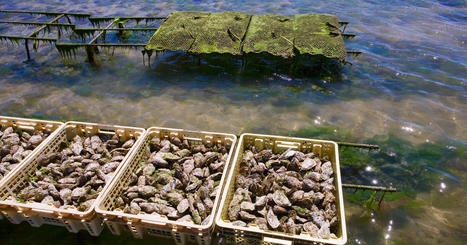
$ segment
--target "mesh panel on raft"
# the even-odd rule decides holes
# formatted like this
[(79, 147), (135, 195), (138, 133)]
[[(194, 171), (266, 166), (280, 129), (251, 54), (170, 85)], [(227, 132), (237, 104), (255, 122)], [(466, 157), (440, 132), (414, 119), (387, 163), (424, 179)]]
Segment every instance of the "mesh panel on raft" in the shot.
[(294, 16), (294, 32), (295, 34), (294, 45), (300, 54), (322, 55), (327, 58), (336, 59), (342, 61), (346, 61), (346, 48), (339, 27), (339, 23), (337, 17), (333, 15), (321, 14), (299, 14)]
[(227, 53), (235, 55), (266, 53), (277, 57), (290, 58), (296, 54), (303, 55), (316, 55), (331, 59), (336, 59), (340, 61), (346, 61), (346, 50), (338, 19), (335, 15), (321, 14), (299, 14), (292, 17), (270, 14), (253, 16), (245, 13), (232, 11), (215, 13), (183, 11), (179, 11), (169, 15), (165, 22), (161, 24), (148, 43), (146, 49), (160, 51), (169, 50), (203, 54), (218, 53), (223, 54)]
[(250, 21), (251, 15), (239, 12), (230, 12), (225, 12), (211, 13), (204, 25), (200, 29), (198, 34), (196, 35), (196, 39), (189, 51), (192, 53), (202, 53), (206, 54), (211, 53), (229, 53), (235, 55), (241, 55), (241, 42), (245, 34)]
[(293, 18), (285, 16), (275, 15), (269, 14), (271, 15), (258, 15), (252, 16), (250, 24), (243, 45), (243, 51), (246, 53), (261, 53), (265, 52), (277, 56), (288, 58), (293, 57), (293, 41), (294, 37), (293, 24)]
[(210, 14), (211, 13), (203, 12), (180, 11), (171, 13), (165, 21), (158, 29), (151, 38), (146, 47), (146, 49), (150, 50), (165, 51), (163, 50), (178, 51), (182, 51), (187, 52), (194, 42), (197, 36), (201, 34), (200, 30), (204, 25)]

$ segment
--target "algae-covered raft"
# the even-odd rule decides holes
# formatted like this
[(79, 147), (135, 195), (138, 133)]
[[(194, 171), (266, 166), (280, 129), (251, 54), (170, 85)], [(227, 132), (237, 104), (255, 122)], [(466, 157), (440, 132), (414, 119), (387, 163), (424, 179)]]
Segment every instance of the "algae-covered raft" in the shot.
[(146, 50), (165, 51), (182, 51), (195, 54), (209, 54), (213, 53), (238, 55), (266, 53), (275, 56), (286, 58), (291, 58), (302, 55), (323, 56), (329, 59), (336, 59), (342, 62), (346, 62), (346, 49), (337, 16), (326, 14), (299, 14), (290, 17), (272, 14), (260, 15), (251, 15), (240, 12), (221, 12), (215, 13), (201, 12), (179, 11), (170, 14), (154, 34), (146, 46)]

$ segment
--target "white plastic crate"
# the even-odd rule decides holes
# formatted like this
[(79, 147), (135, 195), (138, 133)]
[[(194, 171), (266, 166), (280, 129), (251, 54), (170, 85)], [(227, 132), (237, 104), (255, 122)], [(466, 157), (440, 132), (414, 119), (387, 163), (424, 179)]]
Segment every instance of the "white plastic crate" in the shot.
[[(216, 216), (216, 224), (222, 238), (223, 243), (241, 245), (265, 245), (276, 244), (281, 245), (302, 244), (345, 244), (347, 241), (347, 236), (343, 200), (343, 196), (341, 180), (338, 147), (337, 143), (330, 141), (300, 138), (252, 134), (242, 134), (240, 138), (222, 196), (219, 210)], [(243, 227), (233, 225), (228, 219), (228, 209), (235, 190), (235, 180), (238, 173), (240, 164), (243, 158), (243, 153), (248, 146), (255, 146), (257, 150), (268, 149), (272, 149), (276, 154), (290, 148), (298, 150), (305, 153), (312, 152), (319, 156), (326, 156), (330, 159), (334, 173), (334, 184), (336, 188), (335, 194), (336, 200), (336, 209), (338, 210), (339, 224), (337, 235), (337, 239), (321, 239), (313, 237), (305, 233), (299, 235), (295, 235), (274, 231), (264, 231), (255, 226)]]
[[(9, 198), (15, 193), (23, 188), (27, 183), (27, 177), (35, 171), (37, 166), (37, 158), (41, 155), (51, 153), (57, 151), (61, 143), (72, 139), (75, 135), (90, 136), (97, 134), (106, 134), (111, 135), (118, 134), (123, 140), (135, 137), (137, 140), (115, 171), (114, 178), (125, 162), (131, 154), (135, 146), (139, 144), (145, 132), (144, 128), (138, 128), (112, 125), (78, 122), (67, 122), (49, 138), (47, 140), (42, 147), (10, 174), (6, 176), (0, 186), (0, 209), (2, 213), (11, 222), (17, 224), (23, 221), (28, 222), (31, 226), (38, 227), (43, 224), (47, 224), (66, 227), (68, 231), (75, 233), (81, 230), (87, 230), (92, 236), (98, 236), (103, 229), (102, 222), (97, 216), (94, 211), (97, 201), (86, 211), (78, 211), (74, 206), (66, 209), (61, 208), (57, 208), (52, 205), (43, 204), (34, 202), (19, 203)], [(103, 194), (105, 189), (114, 180), (112, 179), (99, 194), (98, 198)]]
[[(20, 118), (14, 117), (0, 116), (0, 127), (12, 127), (16, 129), (20, 129), (26, 131), (32, 131), (36, 130), (48, 132), (49, 136), (45, 139), (27, 156), (21, 161), (23, 162), (29, 158), (44, 145), (47, 139), (51, 137), (56, 130), (64, 124), (62, 122), (50, 121), (34, 119)], [(16, 170), (14, 169), (2, 178), (3, 179), (8, 175)], [(18, 168), (21, 164), (20, 162), (16, 168)], [(1, 184), (1, 178), (0, 181)]]
[[(207, 245), (211, 243), (211, 238), (214, 226), (214, 218), (219, 206), (220, 198), (236, 143), (237, 137), (231, 134), (217, 133), (198, 131), (190, 131), (188, 130), (153, 127), (148, 129), (142, 141), (137, 147), (109, 187), (104, 190), (105, 192), (103, 196), (97, 200), (96, 211), (108, 228), (113, 234), (118, 235), (125, 230), (131, 232), (135, 238), (142, 238), (145, 234), (169, 238), (173, 238), (176, 244), (185, 244), (186, 242), (197, 243), (200, 245)], [(188, 140), (190, 144), (213, 143), (219, 143), (230, 146), (229, 155), (225, 165), (219, 188), (217, 197), (215, 199), (210, 221), (205, 225), (197, 225), (192, 222), (178, 222), (157, 216), (148, 214), (128, 214), (121, 211), (113, 211), (116, 204), (117, 199), (123, 191), (123, 189), (129, 185), (129, 176), (138, 169), (140, 159), (144, 158), (145, 148), (151, 139), (158, 135), (161, 139), (175, 136)]]

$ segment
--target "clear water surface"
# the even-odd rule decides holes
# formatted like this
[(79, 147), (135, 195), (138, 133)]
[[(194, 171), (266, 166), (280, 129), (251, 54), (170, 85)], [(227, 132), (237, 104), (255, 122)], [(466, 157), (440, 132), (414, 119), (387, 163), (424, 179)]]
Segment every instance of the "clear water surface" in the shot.
[[(237, 10), (254, 14), (271, 13), (290, 15), (301, 13), (335, 13), (341, 20), (351, 22), (346, 31), (358, 34), (357, 38), (347, 42), (348, 48), (363, 51), (363, 55), (350, 60), (354, 65), (347, 65), (339, 75), (296, 78), (254, 65), (242, 71), (237, 61), (224, 65), (203, 60), (199, 64), (191, 57), (180, 54), (166, 54), (152, 61), (152, 68), (143, 65), (140, 51), (101, 51), (101, 66), (93, 67), (85, 62), (85, 56), (80, 53), (70, 65), (65, 66), (53, 45), (40, 48), (33, 63), (25, 63), (24, 49), (2, 43), (0, 50), (0, 114), (4, 115), (62, 120), (77, 120), (145, 127), (162, 126), (236, 133), (248, 132), (308, 137), (379, 144), (383, 149), (377, 152), (344, 148), (340, 150), (344, 183), (395, 186), (402, 192), (387, 194), (380, 208), (365, 202), (373, 193), (345, 191), (345, 204), (350, 244), (464, 244), (467, 240), (467, 203), (466, 188), (467, 166), (467, 97), (466, 89), (467, 59), (467, 5), (465, 1), (360, 1), (297, 1), (289, 0), (267, 1), (51, 1), (1, 1), (1, 9), (17, 9), (88, 12), (96, 16), (138, 16), (166, 15), (175, 10), (193, 10), (214, 11)], [(106, 232), (99, 238), (92, 238), (84, 233), (77, 235), (52, 227), (32, 228), (25, 224), (14, 225), (1, 221), (0, 243), (30, 243), (47, 244), (51, 242), (116, 244), (133, 243), (154, 243), (155, 239), (135, 240), (128, 236), (116, 237)], [(0, 33), (24, 35), (34, 28), (14, 27), (0, 24)], [(51, 18), (20, 15), (15, 20), (37, 20), (46, 21)], [(0, 14), (0, 20), (13, 19), (12, 15)], [(146, 38), (140, 35), (134, 40)]]

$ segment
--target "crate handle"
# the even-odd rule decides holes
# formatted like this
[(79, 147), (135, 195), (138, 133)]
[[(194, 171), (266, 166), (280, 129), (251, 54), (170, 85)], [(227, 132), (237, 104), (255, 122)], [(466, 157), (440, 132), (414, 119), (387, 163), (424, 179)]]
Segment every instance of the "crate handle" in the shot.
[(269, 244), (286, 245), (290, 245), (294, 244), (291, 242), (293, 241), (280, 239), (269, 237), (263, 237), (263, 244)]
[(284, 141), (279, 140), (275, 141), (276, 148), (281, 148), (290, 149), (288, 148), (295, 149), (300, 149), (301, 144), (300, 142), (296, 142)]
[(35, 208), (31, 208), (31, 211), (40, 212), (44, 213), (53, 214), (54, 212), (55, 211), (49, 210), (39, 209)]
[(143, 223), (151, 224), (155, 225), (164, 226), (167, 224), (163, 222), (152, 221), (146, 220), (142, 221), (144, 220), (140, 221)]
[(104, 133), (111, 134), (115, 134), (115, 131), (103, 129), (99, 129), (99, 133), (103, 133), (106, 134)]
[(35, 130), (35, 127), (31, 125), (25, 125), (19, 124), (17, 127), (23, 130)]

